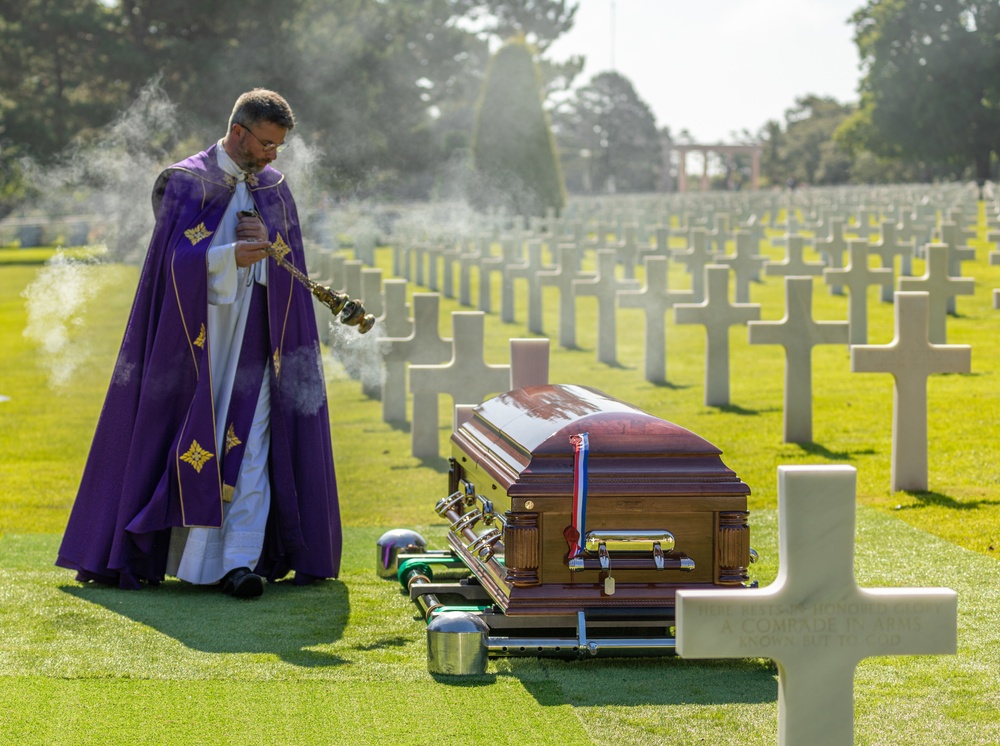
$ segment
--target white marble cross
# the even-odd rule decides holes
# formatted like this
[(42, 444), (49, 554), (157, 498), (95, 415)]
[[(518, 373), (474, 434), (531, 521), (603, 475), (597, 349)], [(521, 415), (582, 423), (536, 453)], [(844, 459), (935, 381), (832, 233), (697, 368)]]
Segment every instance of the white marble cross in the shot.
[(868, 286), (874, 284), (891, 285), (893, 277), (892, 270), (885, 268), (872, 268), (868, 262), (869, 251), (868, 242), (863, 239), (849, 239), (848, 244), (849, 261), (845, 268), (826, 268), (823, 273), (824, 281), (831, 285), (836, 282), (849, 289), (848, 319), (850, 331), (850, 344), (866, 344), (868, 339)]
[(617, 257), (615, 250), (598, 250), (596, 275), (591, 278), (573, 280), (573, 291), (578, 296), (593, 296), (597, 298), (598, 312), (597, 347), (597, 357), (599, 362), (610, 365), (617, 364), (617, 333), (616, 294), (619, 289), (629, 289), (638, 288), (638, 281), (633, 279), (618, 279), (616, 275)]
[(452, 339), (442, 339), (439, 334), (439, 306), (440, 296), (436, 293), (413, 293), (412, 298), (413, 323), (411, 333), (405, 337), (394, 338), (386, 337), (378, 339), (382, 344), (384, 373), (382, 387), (382, 417), (385, 422), (406, 422), (406, 367), (408, 363), (423, 364), (437, 364), (447, 362), (452, 354)]
[(418, 262), (418, 271), (416, 284), (421, 285), (425, 284), (421, 279), (425, 271), (426, 276), (426, 288), (436, 292), (441, 292), (441, 273), (439, 269), (447, 247), (442, 243), (443, 239), (439, 239), (434, 242), (420, 247), (423, 251), (423, 259)]
[(778, 746), (850, 746), (854, 741), (853, 706), (854, 673), (858, 663), (869, 656), (955, 654), (957, 649), (957, 594), (949, 588), (859, 588), (854, 576), (856, 470), (851, 466), (829, 465), (825, 466), (781, 466), (778, 470), (779, 549), (780, 567), (775, 582), (763, 589), (678, 590), (676, 596), (676, 642), (678, 655), (687, 658), (771, 658), (778, 664)]
[[(832, 217), (828, 219), (830, 234), (825, 238), (815, 238), (814, 247), (823, 257), (828, 268), (838, 269), (843, 267), (843, 257), (848, 245), (843, 235), (844, 225), (844, 219), (840, 217)], [(844, 290), (840, 284), (830, 283), (830, 295), (844, 295)]]
[[(360, 376), (362, 391), (365, 395), (374, 398), (379, 398), (382, 382), (381, 376), (367, 376), (366, 372), (380, 369), (382, 362), (382, 355), (378, 345), (362, 345), (357, 350), (355, 358), (360, 368), (358, 372)], [(366, 312), (370, 313), (378, 319), (384, 317), (383, 281), (381, 268), (363, 267), (360, 275), (361, 293), (359, 297), (363, 304)]]
[[(460, 305), (468, 307), (472, 305), (471, 294), (471, 273), (472, 267), (477, 266), (482, 258), (484, 244), (488, 250), (489, 243), (487, 238), (482, 237), (471, 241), (467, 247), (460, 247), (458, 256), (459, 268), (459, 286), (458, 301)], [(464, 252), (461, 248), (467, 248)]]
[(360, 298), (363, 292), (362, 283), (362, 271), (364, 264), (359, 260), (347, 260), (343, 263), (342, 270), (342, 275), (343, 279), (342, 284), (344, 291), (353, 298)]
[(456, 298), (454, 287), (454, 266), (456, 261), (460, 261), (461, 251), (461, 247), (457, 243), (453, 245), (442, 247), (432, 247), (432, 252), (429, 259), (435, 269), (437, 267), (436, 256), (439, 256), (441, 260), (442, 272), (441, 286), (440, 291), (444, 297), (452, 299)]
[(361, 269), (360, 282), (361, 289), (359, 297), (363, 302), (367, 312), (372, 313), (375, 317), (379, 317), (384, 313), (382, 292), (383, 278), (383, 272), (381, 268), (371, 267), (364, 267)]
[(729, 213), (716, 213), (714, 216), (714, 228), (706, 233), (707, 240), (707, 248), (710, 254), (721, 255), (726, 253), (726, 242), (729, 231)]
[(674, 305), (675, 322), (679, 324), (701, 324), (705, 326), (706, 336), (705, 405), (710, 406), (725, 406), (730, 403), (729, 390), (729, 327), (760, 318), (760, 304), (731, 304), (728, 297), (729, 268), (723, 265), (707, 265), (704, 270), (705, 299), (700, 303)]
[[(949, 221), (944, 221), (940, 226), (940, 243), (948, 245), (948, 274), (954, 277), (962, 277), (961, 262), (975, 260), (975, 248), (960, 244), (970, 237), (970, 232), (964, 230), (956, 223)], [(956, 314), (956, 306), (954, 297), (950, 297), (947, 302), (947, 313)]]
[(501, 304), (501, 317), (504, 322), (512, 324), (515, 320), (515, 278), (525, 278), (528, 284), (527, 301), (527, 327), (529, 332), (537, 334), (543, 333), (543, 298), (539, 272), (543, 270), (552, 271), (552, 267), (542, 264), (542, 241), (533, 239), (526, 242), (527, 255), (523, 261), (514, 261), (505, 266)]
[(411, 280), (420, 286), (430, 287), (433, 290), (437, 290), (436, 280), (433, 287), (425, 280), (425, 269), (430, 248), (426, 243), (417, 242), (410, 245), (407, 249), (403, 261), (404, 275), (406, 279)]
[(915, 248), (915, 255), (919, 253), (922, 245), (931, 240), (934, 224), (936, 220), (936, 211), (934, 217), (922, 217), (910, 206), (901, 206), (899, 210), (899, 221), (896, 228), (898, 239), (905, 241), (913, 241)]
[(623, 240), (610, 248), (615, 252), (616, 258), (620, 260), (623, 266), (624, 276), (627, 279), (635, 279), (635, 268), (639, 252), (636, 236), (637, 232), (635, 224), (630, 224), (625, 226)]
[[(902, 264), (900, 274), (909, 274), (910, 261), (915, 253), (914, 244), (910, 242), (899, 242), (896, 237), (896, 224), (892, 221), (881, 221), (881, 235), (879, 241), (869, 244), (869, 253), (879, 257), (883, 268), (895, 273), (895, 257), (900, 255)], [(887, 285), (882, 285), (881, 298), (882, 302), (893, 302), (893, 291), (892, 282)]]
[(510, 389), (510, 365), (492, 365), (485, 362), (484, 351), (484, 313), (476, 311), (452, 313), (452, 351), (449, 363), (438, 365), (410, 365), (408, 375), (413, 407), (411, 426), (411, 452), (414, 457), (425, 459), (439, 457), (439, 418), (438, 397), (443, 394), (452, 396), (453, 404), (479, 404), (490, 394), (505, 392)]
[(812, 317), (813, 282), (811, 277), (785, 277), (786, 315), (779, 321), (750, 321), (748, 325), (749, 344), (778, 344), (784, 347), (786, 356), (783, 419), (783, 438), (785, 443), (807, 443), (812, 441), (812, 386), (811, 363), (812, 347), (818, 344), (848, 343), (848, 323), (839, 321), (814, 321)]
[(857, 213), (857, 218), (856, 222), (852, 222), (848, 227), (848, 231), (855, 234), (859, 238), (867, 239), (871, 234), (872, 230), (871, 225), (871, 218), (874, 211), (868, 207), (861, 206)]
[(944, 221), (939, 225), (940, 242), (949, 246), (949, 273), (954, 276), (961, 276), (961, 263), (965, 261), (973, 261), (975, 257), (975, 249), (962, 243), (975, 236), (975, 232), (962, 229), (958, 224), (952, 221)]
[(716, 263), (729, 266), (733, 271), (735, 279), (735, 299), (737, 303), (750, 303), (749, 288), (751, 281), (759, 279), (762, 270), (769, 261), (767, 256), (759, 254), (759, 241), (748, 231), (738, 230), (734, 233), (735, 239), (735, 253), (731, 255), (727, 254), (717, 258)]
[(797, 234), (789, 234), (785, 238), (787, 244), (785, 258), (780, 261), (768, 263), (765, 267), (766, 275), (785, 276), (817, 276), (822, 274), (825, 265), (821, 262), (806, 262), (803, 255), (807, 242), (804, 236)]
[(375, 257), (376, 237), (372, 231), (372, 226), (364, 226), (356, 230), (353, 240), (354, 254), (356, 259), (363, 262), (367, 266), (375, 266)]
[[(647, 254), (653, 256), (661, 256), (670, 257), (669, 241), (672, 231), (668, 222), (665, 224), (657, 225), (654, 232), (654, 248)], [(1000, 258), (1000, 251), (996, 252), (999, 260)]]
[(618, 290), (618, 304), (624, 308), (642, 308), (645, 313), (644, 372), (646, 380), (655, 383), (663, 383), (667, 382), (666, 371), (666, 312), (678, 302), (690, 300), (692, 291), (678, 291), (674, 292), (669, 289), (669, 256), (647, 255), (644, 259), (646, 286), (641, 290)]
[(558, 267), (551, 270), (544, 270), (536, 273), (541, 285), (553, 285), (559, 289), (559, 346), (566, 348), (576, 348), (576, 323), (574, 281), (589, 276), (578, 269), (578, 251), (576, 246), (558, 246)]
[(377, 320), (378, 336), (396, 338), (409, 336), (413, 330), (413, 321), (409, 318), (407, 298), (408, 281), (402, 278), (385, 279), (382, 285), (384, 300), (384, 309), (382, 314)]
[(484, 246), (479, 264), (479, 280), (478, 309), (489, 314), (492, 310), (492, 278), (495, 273), (503, 278), (505, 266), (515, 259), (517, 252), (520, 241), (511, 237), (507, 237), (501, 241), (501, 255), (495, 255), (491, 254), (491, 247), (488, 243)]
[(851, 347), (851, 372), (878, 372), (891, 373), (895, 380), (892, 437), (891, 490), (927, 491), (928, 486), (928, 448), (927, 377), (935, 373), (967, 373), (971, 371), (971, 348), (966, 345), (937, 345), (929, 342), (929, 298), (926, 292), (895, 292), (895, 338), (889, 345), (857, 345)]
[(678, 250), (672, 253), (673, 258), (685, 265), (691, 277), (693, 299), (694, 303), (701, 303), (705, 298), (705, 268), (714, 261), (707, 248), (707, 236), (705, 228), (695, 227), (688, 230), (688, 249)]
[(927, 244), (925, 248), (926, 264), (925, 274), (920, 277), (901, 277), (898, 282), (898, 289), (902, 291), (926, 291), (929, 295), (929, 342), (936, 344), (945, 344), (947, 340), (947, 319), (949, 302), (957, 295), (974, 295), (975, 279), (949, 276), (949, 247), (944, 244)]

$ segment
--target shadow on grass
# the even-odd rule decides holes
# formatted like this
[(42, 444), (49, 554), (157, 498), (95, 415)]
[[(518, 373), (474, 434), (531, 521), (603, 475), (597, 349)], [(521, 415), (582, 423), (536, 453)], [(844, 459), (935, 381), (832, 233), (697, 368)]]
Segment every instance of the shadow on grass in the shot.
[(740, 661), (686, 660), (671, 656), (652, 658), (615, 658), (568, 661), (546, 661), (548, 679), (539, 681), (522, 678), (523, 685), (542, 706), (558, 706), (568, 704), (575, 706), (645, 706), (735, 703), (768, 703), (777, 700), (778, 689), (775, 665), (770, 661), (762, 659)]
[(633, 365), (627, 365), (621, 362), (616, 360), (616, 361), (604, 363), (606, 367), (617, 370), (629, 371), (638, 369)]
[(667, 380), (659, 381), (650, 382), (654, 387), (661, 388), (665, 388), (677, 391), (684, 390), (692, 387), (690, 384), (679, 384), (673, 383)]
[(497, 674), (490, 673), (470, 675), (459, 675), (459, 676), (443, 674), (431, 673), (431, 678), (439, 684), (460, 688), (465, 687), (477, 687), (486, 686), (495, 683), (498, 677)]
[(717, 405), (714, 408), (721, 412), (743, 416), (756, 416), (768, 411), (776, 411), (773, 409), (765, 410), (749, 409), (733, 404), (729, 404), (725, 405)]
[(71, 596), (103, 607), (113, 613), (147, 626), (176, 640), (190, 649), (208, 653), (231, 653), (272, 654), (289, 664), (307, 668), (343, 665), (348, 662), (339, 657), (315, 650), (319, 646), (328, 645), (341, 638), (350, 613), (349, 590), (340, 580), (325, 580), (306, 586), (294, 586), (291, 580), (268, 583), (264, 596), (254, 600), (235, 599), (223, 594), (217, 586), (195, 586), (175, 580), (166, 580), (160, 586), (131, 591), (93, 584), (62, 586), (61, 590)]
[(826, 459), (837, 461), (850, 460), (857, 456), (866, 455), (872, 455), (877, 452), (872, 448), (868, 448), (856, 450), (832, 451), (820, 444), (815, 442), (805, 442), (803, 443), (789, 443), (788, 445), (796, 446), (810, 456), (819, 456)]
[(355, 650), (368, 652), (375, 650), (383, 650), (389, 648), (401, 648), (405, 647), (411, 643), (411, 639), (401, 636), (395, 636), (395, 637), (383, 639), (371, 644), (353, 646)]
[(445, 474), (449, 472), (450, 466), (446, 456), (439, 456), (437, 457), (419, 458), (420, 467), (428, 469), (440, 474)]
[(408, 421), (398, 422), (400, 421), (385, 421), (384, 424), (388, 425), (392, 429), (402, 433), (411, 433), (411, 423)]
[(913, 491), (903, 490), (902, 493), (910, 496), (919, 502), (912, 505), (902, 505), (896, 508), (901, 511), (919, 509), (930, 507), (941, 507), (953, 510), (975, 510), (985, 507), (995, 507), (1000, 505), (1000, 499), (984, 499), (961, 501), (942, 493), (930, 491)]

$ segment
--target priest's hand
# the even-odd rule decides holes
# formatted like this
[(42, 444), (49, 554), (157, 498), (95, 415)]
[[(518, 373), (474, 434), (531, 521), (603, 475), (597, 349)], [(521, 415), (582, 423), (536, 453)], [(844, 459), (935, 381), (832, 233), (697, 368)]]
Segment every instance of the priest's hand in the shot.
[(238, 267), (247, 267), (266, 258), (268, 255), (267, 251), (272, 243), (266, 240), (261, 241), (257, 240), (252, 241), (244, 240), (240, 240), (235, 243), (234, 253), (236, 261)]
[(259, 216), (253, 213), (241, 212), (239, 215), (236, 230), (236, 236), (238, 241), (254, 241), (259, 242), (268, 240), (268, 234), (267, 230)]

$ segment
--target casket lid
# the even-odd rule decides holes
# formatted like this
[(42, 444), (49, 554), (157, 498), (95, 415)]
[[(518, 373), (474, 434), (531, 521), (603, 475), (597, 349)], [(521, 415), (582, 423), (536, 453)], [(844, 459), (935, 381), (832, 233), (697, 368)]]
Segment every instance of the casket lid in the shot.
[(474, 409), (474, 416), (452, 436), (452, 441), (461, 452), (470, 456), (508, 490), (514, 483), (537, 478), (552, 478), (570, 473), (573, 454), (571, 436), (588, 432), (590, 472), (592, 478), (601, 474), (642, 472), (653, 478), (656, 474), (669, 481), (731, 482), (740, 484), (739, 492), (749, 490), (722, 461), (720, 449), (701, 437), (684, 428), (590, 387), (564, 384), (551, 384), (513, 390), (486, 401)]

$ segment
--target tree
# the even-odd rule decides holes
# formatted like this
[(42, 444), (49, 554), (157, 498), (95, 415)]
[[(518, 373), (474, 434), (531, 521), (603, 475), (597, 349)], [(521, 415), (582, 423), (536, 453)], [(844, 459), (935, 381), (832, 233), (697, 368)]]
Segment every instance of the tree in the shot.
[[(302, 125), (295, 134), (308, 139), (319, 160), (312, 172), (325, 186), (341, 193), (427, 196), (449, 143), (471, 136), (474, 109), (490, 57), (489, 42), (505, 29), (522, 26), (545, 46), (571, 26), (576, 4), (565, 0), (289, 0), (217, 0), (209, 4), (198, 0), (0, 0), (0, 194), (16, 193), (8, 183), (18, 172), (10, 165), (16, 155), (29, 155), (43, 163), (56, 158), (75, 140), (91, 142), (137, 99), (154, 78), (182, 115), (173, 127), (188, 148), (221, 136), (235, 96), (253, 86), (273, 87), (289, 99)], [(564, 82), (573, 65), (562, 70)]]
[(542, 106), (540, 77), (534, 59), (534, 50), (520, 37), (509, 42), (499, 50), (490, 63), (477, 111), (472, 146), (473, 161), (476, 173), (482, 180), (473, 196), (473, 203), (480, 207), (502, 206), (495, 201), (500, 199), (516, 214), (525, 216), (544, 215), (548, 207), (560, 211), (566, 202), (561, 171), (548, 118)]
[(785, 111), (785, 127), (773, 120), (767, 123), (761, 133), (763, 148), (761, 165), (763, 177), (772, 184), (783, 184), (789, 179), (806, 184), (832, 184), (847, 183), (851, 175), (851, 154), (833, 140), (834, 132), (853, 111), (853, 105), (837, 103), (836, 99), (809, 94), (796, 99), (795, 106)]
[(500, 39), (508, 39), (523, 35), (526, 41), (542, 55), (552, 42), (572, 28), (578, 3), (565, 0), (458, 0), (464, 15), (483, 32)]
[(661, 142), (654, 118), (647, 104), (639, 98), (629, 80), (617, 72), (605, 72), (594, 77), (588, 85), (581, 87), (553, 116), (558, 141), (566, 159), (565, 165), (572, 188), (587, 191), (623, 191), (630, 192), (651, 191), (656, 188), (661, 159)]
[(25, 153), (45, 159), (60, 151), (77, 132), (113, 118), (124, 96), (124, 88), (108, 72), (109, 46), (100, 42), (107, 34), (114, 15), (108, 8), (91, 0), (68, 0), (59, 4), (37, 0), (15, 2), (4, 0), (0, 5), (0, 117), (3, 124), (2, 138)]
[(990, 176), (991, 155), (1000, 152), (1000, 5), (994, 0), (871, 0), (852, 17), (863, 70), (860, 107), (838, 134), (838, 140), (853, 149), (868, 148), (877, 156), (898, 157), (913, 162), (947, 162), (959, 167), (974, 166), (975, 176), (981, 185)]

